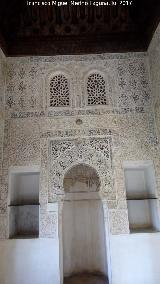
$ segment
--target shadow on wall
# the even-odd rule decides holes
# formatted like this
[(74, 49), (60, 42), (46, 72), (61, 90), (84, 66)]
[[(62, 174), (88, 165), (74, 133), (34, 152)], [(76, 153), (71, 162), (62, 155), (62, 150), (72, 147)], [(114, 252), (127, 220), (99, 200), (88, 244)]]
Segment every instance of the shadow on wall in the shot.
[(84, 274), (76, 275), (69, 277), (64, 278), (64, 284), (83, 284), (81, 283), (86, 284), (108, 284), (108, 282), (107, 277), (99, 274), (95, 274), (94, 273), (90, 274)]

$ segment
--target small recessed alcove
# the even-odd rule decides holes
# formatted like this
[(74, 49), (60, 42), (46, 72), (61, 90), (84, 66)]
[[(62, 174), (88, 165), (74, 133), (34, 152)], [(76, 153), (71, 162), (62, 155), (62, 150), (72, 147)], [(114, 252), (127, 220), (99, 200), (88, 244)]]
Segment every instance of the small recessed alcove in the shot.
[(137, 163), (128, 163), (124, 164), (126, 165), (124, 169), (127, 198), (129, 199), (148, 198), (155, 198), (156, 196), (156, 190), (155, 192), (156, 186), (155, 176), (153, 164), (152, 162), (140, 162), (139, 164)]
[(156, 194), (156, 182), (155, 178), (154, 167), (152, 161), (141, 161), (137, 162), (124, 162), (124, 172), (125, 180), (126, 192), (128, 211), (129, 224), (131, 232), (152, 232), (160, 230), (160, 225), (158, 204), (158, 200)]
[(10, 180), (10, 187), (11, 185), (10, 194), (10, 205), (22, 205), (27, 204), (31, 205), (36, 204), (36, 206), (39, 202), (39, 172), (20, 172), (16, 173), (11, 173)]
[(10, 238), (33, 238), (38, 237), (39, 233), (39, 205), (19, 205), (17, 206), (10, 206), (9, 209), (9, 221), (10, 219), (9, 234)]
[(19, 168), (14, 168), (10, 170), (9, 181), (9, 198), (8, 202), (9, 214), (9, 238), (23, 238), (38, 237), (39, 233), (39, 181), (40, 173), (37, 168), (25, 167), (17, 167)]

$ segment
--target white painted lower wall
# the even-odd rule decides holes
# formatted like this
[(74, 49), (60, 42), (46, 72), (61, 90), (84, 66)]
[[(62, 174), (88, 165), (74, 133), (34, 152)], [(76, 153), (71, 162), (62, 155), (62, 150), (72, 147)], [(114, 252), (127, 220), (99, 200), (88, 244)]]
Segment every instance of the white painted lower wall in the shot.
[(139, 234), (122, 235), (112, 236), (110, 242), (111, 249), (112, 279), (112, 284), (160, 284), (160, 233), (137, 233)]
[(63, 208), (63, 224), (62, 228), (63, 244), (63, 267), (64, 275), (67, 276), (74, 274), (86, 272), (98, 272), (107, 275), (107, 265), (105, 243), (104, 220), (102, 202), (99, 200), (78, 200), (74, 201), (65, 201)]
[(49, 239), (21, 239), (16, 240), (0, 240), (0, 284), (60, 284), (59, 275), (59, 243), (57, 240)]
[[(59, 244), (58, 240), (48, 239), (26, 239), (20, 240), (0, 240), (0, 284), (28, 284), (32, 283), (37, 284), (60, 284), (59, 275)], [(160, 284), (160, 233), (140, 233), (136, 234), (111, 236), (110, 242), (112, 279), (112, 284)]]

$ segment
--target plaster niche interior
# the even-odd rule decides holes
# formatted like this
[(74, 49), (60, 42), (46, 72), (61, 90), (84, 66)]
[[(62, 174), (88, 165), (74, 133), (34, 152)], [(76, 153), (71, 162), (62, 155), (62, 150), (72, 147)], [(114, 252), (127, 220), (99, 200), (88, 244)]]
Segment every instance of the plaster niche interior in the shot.
[(39, 173), (36, 169), (32, 170), (28, 168), (19, 167), (19, 169), (13, 169), (10, 171), (9, 186), (8, 210), (9, 212), (9, 238), (23, 238), (38, 237), (39, 233)]
[(98, 283), (108, 283), (107, 276), (107, 260), (106, 249), (105, 230), (103, 208), (102, 203), (99, 196), (100, 182), (99, 178), (94, 168), (84, 164), (79, 164), (72, 167), (66, 174), (64, 178), (65, 201), (63, 207), (63, 219), (62, 223), (63, 243), (63, 267), (64, 283), (80, 283), (76, 281), (83, 281), (86, 283), (91, 283), (97, 279)]
[(143, 162), (139, 161), (140, 162), (125, 162), (124, 165), (125, 182), (127, 199), (128, 213), (130, 228), (131, 232), (137, 231), (141, 232), (148, 231), (159, 231), (160, 229), (159, 214), (158, 201), (156, 193), (156, 184), (154, 168), (152, 161)]

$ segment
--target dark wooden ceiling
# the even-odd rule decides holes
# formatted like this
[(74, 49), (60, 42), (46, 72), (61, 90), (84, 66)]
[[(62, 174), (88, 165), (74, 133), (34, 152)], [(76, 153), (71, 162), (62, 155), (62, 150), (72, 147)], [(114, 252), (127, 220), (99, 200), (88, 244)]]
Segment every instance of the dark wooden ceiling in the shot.
[(27, 1), (21, 0), (0, 0), (0, 44), (7, 56), (36, 55), (80, 54), (89, 53), (115, 52), (138, 51), (145, 51), (160, 20), (160, 0), (132, 0), (132, 5), (121, 5), (131, 1), (124, 1), (116, 0), (113, 2), (109, 0), (110, 6), (94, 6), (93, 4), (88, 6), (83, 5), (75, 6), (70, 4), (58, 7), (57, 5), (37, 6), (27, 5)]

